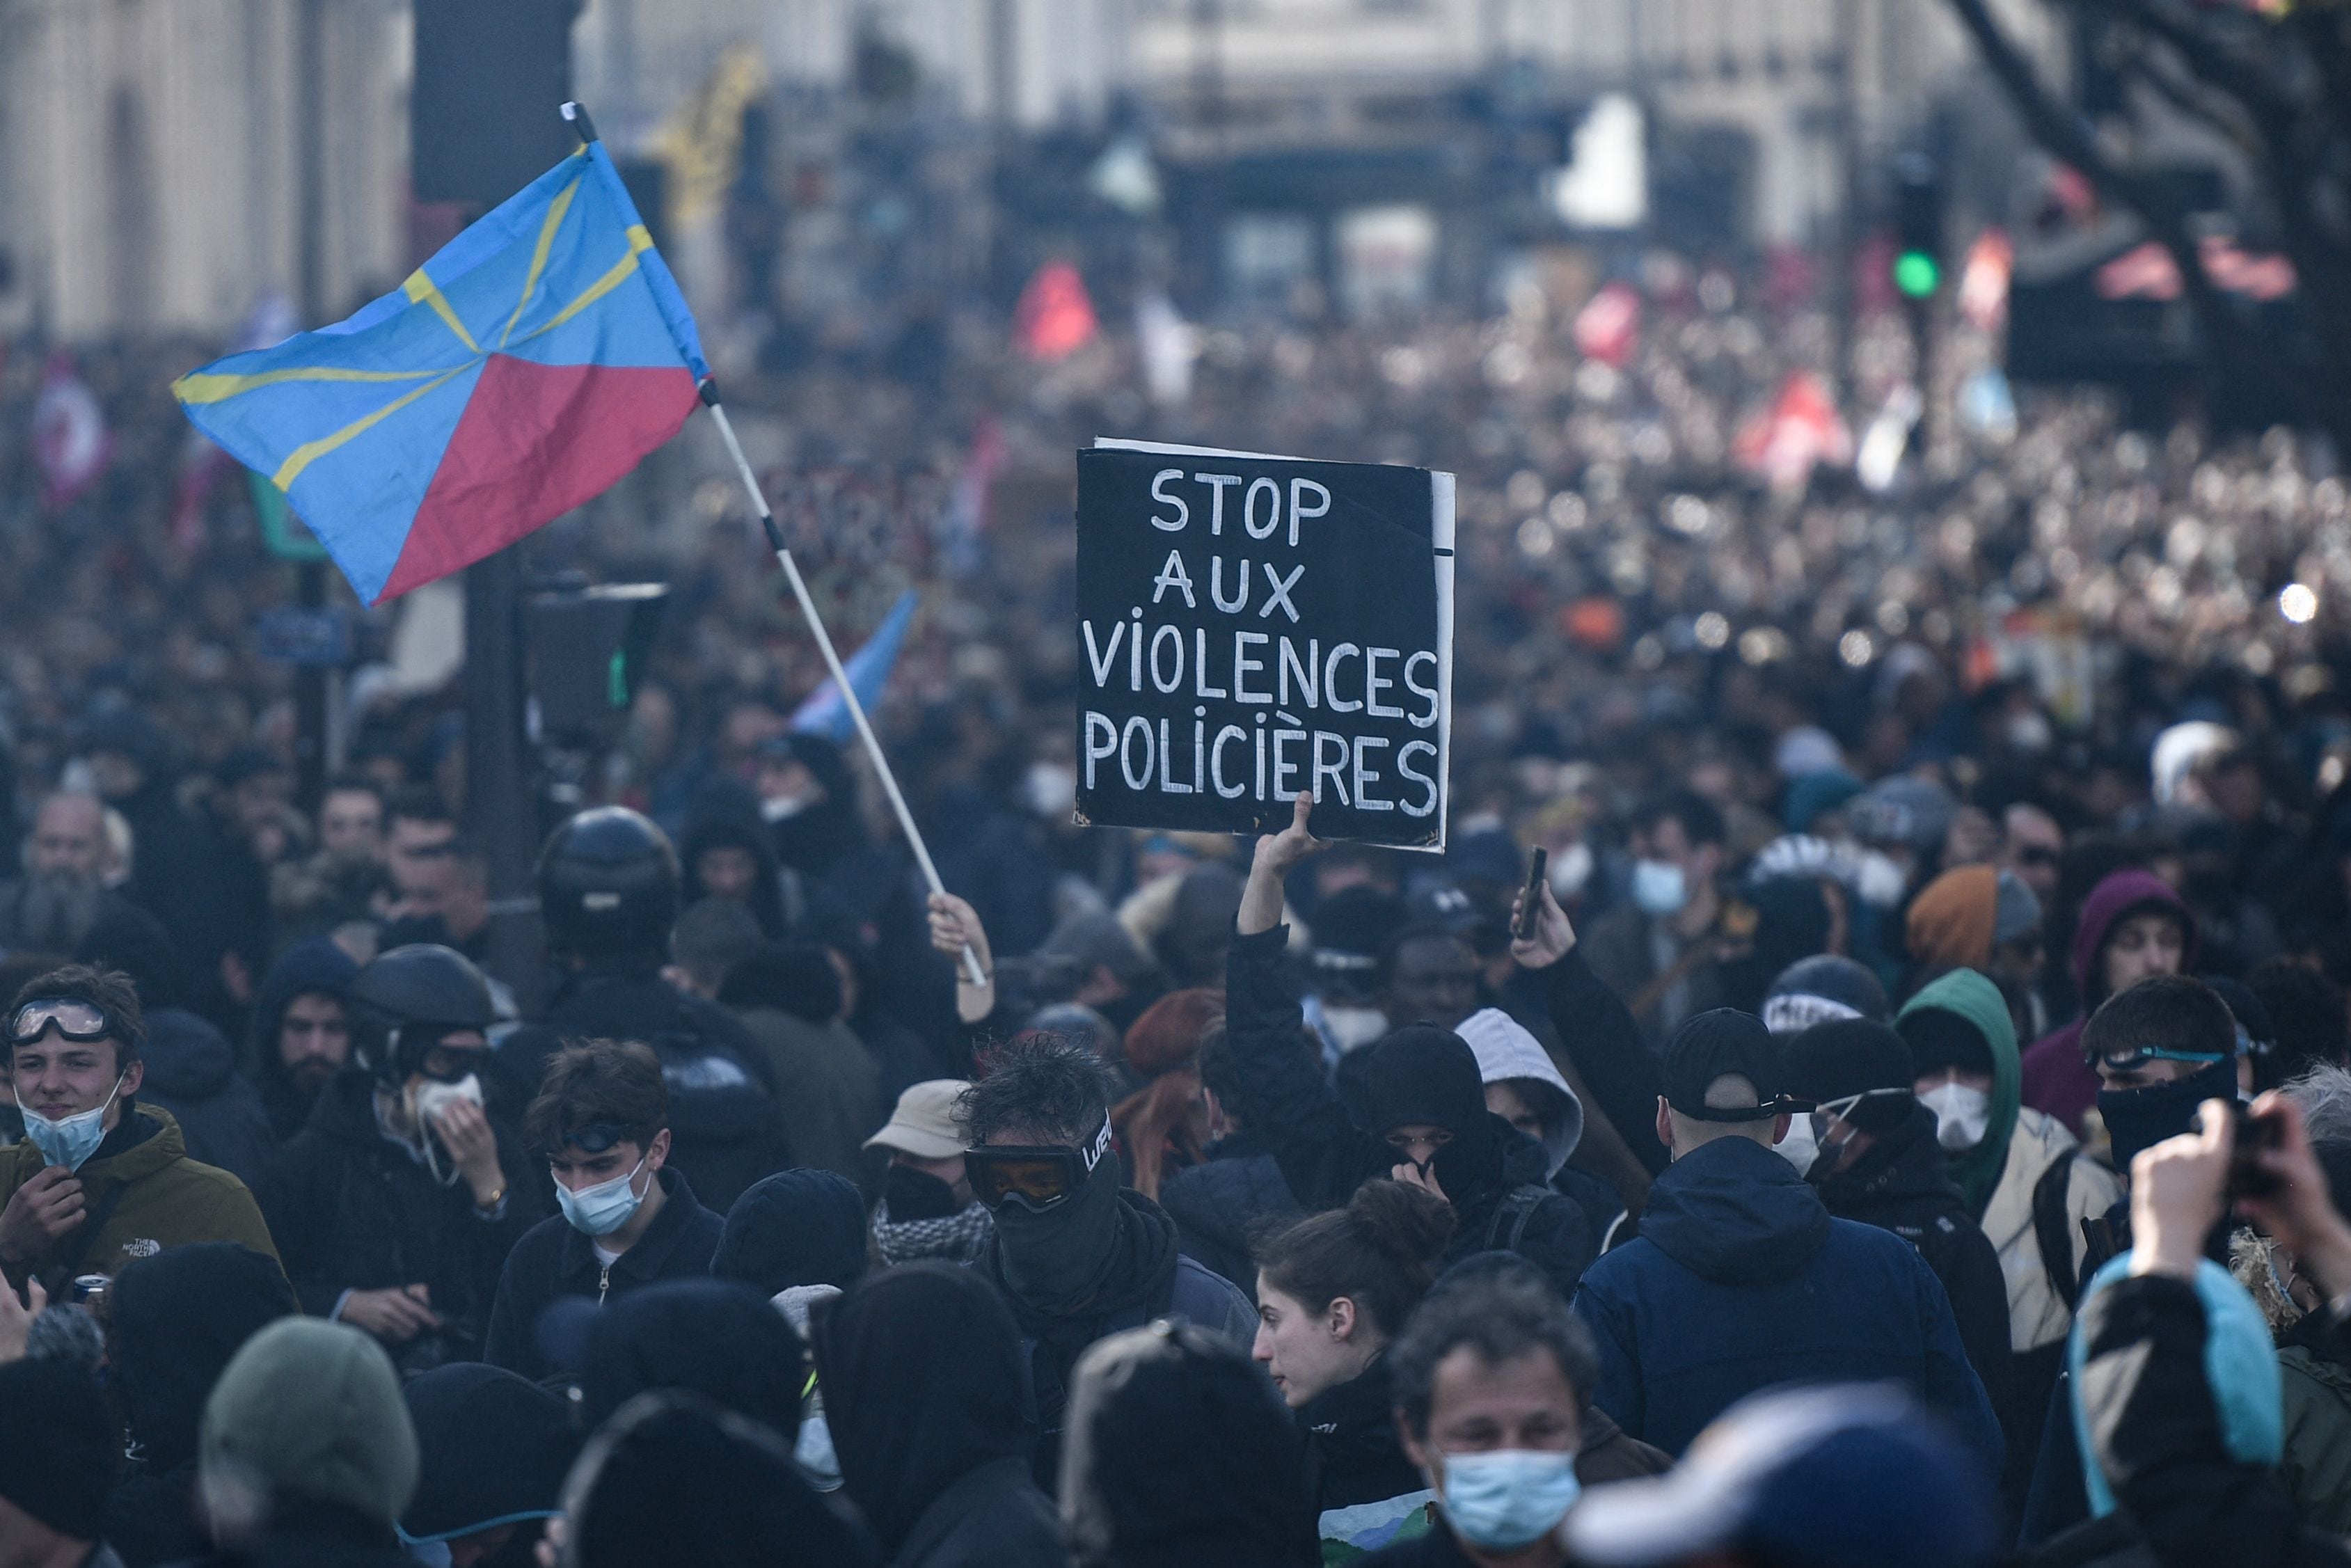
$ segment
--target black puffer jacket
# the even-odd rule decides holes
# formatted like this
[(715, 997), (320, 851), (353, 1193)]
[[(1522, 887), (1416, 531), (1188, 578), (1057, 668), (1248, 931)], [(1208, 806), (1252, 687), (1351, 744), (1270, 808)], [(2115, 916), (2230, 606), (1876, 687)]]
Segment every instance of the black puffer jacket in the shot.
[(1176, 1172), (1163, 1186), (1158, 1201), (1176, 1225), (1179, 1251), (1242, 1289), (1254, 1302), (1257, 1272), (1249, 1242), (1257, 1228), (1298, 1218), (1301, 1212), (1275, 1159), (1253, 1134), (1240, 1134), (1210, 1146), (1207, 1162)]
[[(1388, 1176), (1400, 1157), (1379, 1133), (1359, 1124), (1320, 1071), (1305, 1041), (1299, 994), (1283, 956), (1289, 928), (1279, 926), (1267, 932), (1234, 936), (1228, 962), (1228, 1023), (1238, 1113), (1245, 1124), (1270, 1136), (1281, 1174), (1302, 1207), (1311, 1211), (1341, 1207), (1364, 1180)], [(1456, 1144), (1438, 1153), (1435, 1169), (1457, 1211), (1458, 1228), (1447, 1261), (1482, 1250), (1512, 1250), (1536, 1263), (1566, 1295), (1598, 1254), (1598, 1239), (1580, 1206), (1547, 1188), (1548, 1156), (1541, 1145), (1483, 1110), (1471, 1060), (1469, 1090), (1484, 1125), (1456, 1127)], [(1448, 1158), (1475, 1146), (1487, 1153), (1467, 1175), (1447, 1175)], [(1439, 1031), (1405, 1029), (1369, 1051), (1382, 1053), (1410, 1037), (1437, 1036)], [(1427, 1040), (1413, 1040), (1409, 1048), (1435, 1057), (1437, 1048)], [(1468, 1047), (1455, 1039), (1452, 1048), (1468, 1056)]]
[(1937, 1140), (1937, 1118), (1932, 1111), (1913, 1103), (1906, 1118), (1846, 1169), (1818, 1182), (1821, 1197), (1833, 1216), (1887, 1229), (1913, 1243), (1945, 1288), (1968, 1356), (1998, 1409), (2011, 1366), (2011, 1337), (2006, 1284), (1996, 1250), (1969, 1213)]
[(507, 1190), (502, 1214), (486, 1218), (475, 1208), (471, 1188), (462, 1181), (442, 1186), (406, 1147), (385, 1137), (377, 1122), (373, 1082), (364, 1070), (348, 1068), (319, 1094), (309, 1125), (289, 1145), (262, 1196), (265, 1217), (307, 1314), (331, 1314), (344, 1291), (425, 1284), (443, 1327), (404, 1345), (386, 1347), (412, 1373), (448, 1361), (480, 1359), (500, 1270), (512, 1246), (545, 1213), (548, 1181), (523, 1155), (517, 1136), (493, 1113)]
[(594, 1038), (645, 1042), (660, 1058), (670, 1099), (670, 1123), (674, 1142), (668, 1166), (689, 1179), (697, 1197), (721, 1214), (753, 1183), (791, 1165), (767, 1055), (738, 1018), (724, 1008), (684, 994), (663, 980), (653, 965), (642, 962), (590, 967), (572, 976), (557, 993), (544, 1019), (517, 1030), (500, 1045), (494, 1059), (501, 1090), (493, 1101), (516, 1117), (537, 1092), (549, 1058), (565, 1044)]

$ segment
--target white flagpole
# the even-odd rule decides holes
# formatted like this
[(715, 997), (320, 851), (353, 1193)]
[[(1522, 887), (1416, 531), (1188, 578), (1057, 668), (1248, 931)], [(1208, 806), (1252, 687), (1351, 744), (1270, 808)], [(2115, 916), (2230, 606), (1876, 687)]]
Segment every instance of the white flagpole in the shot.
[[(901, 829), (933, 894), (946, 892), (862, 706), (750, 466), (715, 390), (715, 383), (705, 382), (704, 398), (757, 511), (768, 543), (775, 553), (883, 788)], [(987, 986), (991, 979), (982, 970), (976, 953), (967, 944), (963, 950), (964, 966), (973, 986)]]

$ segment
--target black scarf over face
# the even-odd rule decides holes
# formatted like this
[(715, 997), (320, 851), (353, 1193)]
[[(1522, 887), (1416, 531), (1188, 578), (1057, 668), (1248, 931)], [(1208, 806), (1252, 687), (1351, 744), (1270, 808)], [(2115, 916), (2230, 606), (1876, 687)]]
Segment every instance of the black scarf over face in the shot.
[(1453, 1134), (1429, 1162), (1430, 1169), (1457, 1208), (1503, 1186), (1504, 1124), (1487, 1111), (1482, 1078), (1474, 1052), (1458, 1034), (1424, 1024), (1397, 1030), (1375, 1044), (1362, 1082), (1368, 1131), (1383, 1138), (1398, 1127), (1433, 1124)]
[(2205, 1099), (2234, 1100), (2238, 1090), (2235, 1060), (2226, 1058), (2204, 1066), (2186, 1077), (2135, 1090), (2101, 1090), (2097, 1097), (2098, 1110), (2109, 1134), (2115, 1167), (2126, 1176), (2136, 1154), (2166, 1139), (2195, 1131), (2197, 1109)]
[(869, 1276), (818, 1316), (812, 1324), (818, 1373), (844, 1486), (887, 1551), (896, 1551), (929, 1503), (972, 1469), (1005, 1458), (1026, 1457), (1019, 1330), (998, 1292), (973, 1270), (925, 1260)]
[(1144, 1214), (1122, 1198), (1118, 1161), (1104, 1156), (1072, 1194), (1043, 1210), (1029, 1209), (1016, 1197), (995, 1207), (997, 1272), (1024, 1332), (1045, 1338), (1071, 1319), (1091, 1318), (1124, 1310), (1158, 1293), (1176, 1268), (1171, 1225), (1161, 1216)]

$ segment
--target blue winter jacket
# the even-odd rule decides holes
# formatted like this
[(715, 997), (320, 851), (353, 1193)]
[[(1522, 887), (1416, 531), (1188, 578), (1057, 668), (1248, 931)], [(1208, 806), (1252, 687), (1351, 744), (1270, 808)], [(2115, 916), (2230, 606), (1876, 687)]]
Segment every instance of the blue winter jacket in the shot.
[(1673, 1162), (1655, 1183), (1637, 1238), (1604, 1255), (1586, 1271), (1573, 1305), (1596, 1339), (1601, 1368), (1593, 1400), (1631, 1435), (1678, 1456), (1716, 1416), (1751, 1392), (1790, 1382), (1899, 1379), (1916, 1387), (1984, 1458), (1988, 1473), (1998, 1473), (2003, 1443), (1988, 1396), (1966, 1356), (1944, 1289), (1913, 1246), (1887, 1230), (1832, 1218), (1813, 1188), (1777, 1153), (1743, 1136), (1707, 1143)]

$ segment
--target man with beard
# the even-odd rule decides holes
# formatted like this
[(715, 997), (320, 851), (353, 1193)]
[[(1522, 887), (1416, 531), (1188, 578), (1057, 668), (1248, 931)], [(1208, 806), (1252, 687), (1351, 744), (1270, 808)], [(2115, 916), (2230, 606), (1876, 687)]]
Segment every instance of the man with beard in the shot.
[(418, 944), (382, 954), (358, 974), (350, 992), (360, 1061), (336, 1075), (317, 1097), (309, 1124), (287, 1146), (262, 1197), (266, 1215), (305, 1312), (364, 1329), (381, 1343), (405, 1375), (481, 1355), (497, 1281), (510, 1249), (544, 1210), (522, 1143), (482, 1101), (490, 1052), (484, 1031), (495, 1019), (488, 984), (474, 965), (451, 949)]
[(973, 1142), (964, 1159), (973, 1193), (995, 1213), (995, 1232), (973, 1265), (1002, 1290), (1018, 1322), (1029, 1371), (1022, 1385), (1033, 1429), (1042, 1434), (1034, 1457), (1039, 1484), (1050, 1487), (1056, 1479), (1071, 1374), (1080, 1355), (1098, 1339), (1171, 1314), (1186, 1318), (1245, 1352), (1254, 1337), (1255, 1318), (1248, 1301), (1232, 1284), (1177, 1251), (1174, 1223), (1154, 1201), (1123, 1186), (1120, 1163), (1113, 1155), (1109, 1106), (1116, 1084), (1108, 1068), (1083, 1044), (1049, 1035), (1015, 1040), (963, 1097), (962, 1113)]
[(63, 954), (72, 952), (99, 918), (120, 902), (104, 887), (101, 875), (107, 847), (103, 804), (92, 794), (60, 791), (42, 800), (24, 851), (24, 875), (0, 887), (0, 948)]
[(274, 1132), (281, 1142), (292, 1140), (307, 1124), (319, 1092), (351, 1059), (351, 1044), (348, 1004), (358, 967), (331, 939), (321, 936), (291, 946), (268, 971), (256, 997), (252, 1015), (251, 1047), (256, 1082)]

